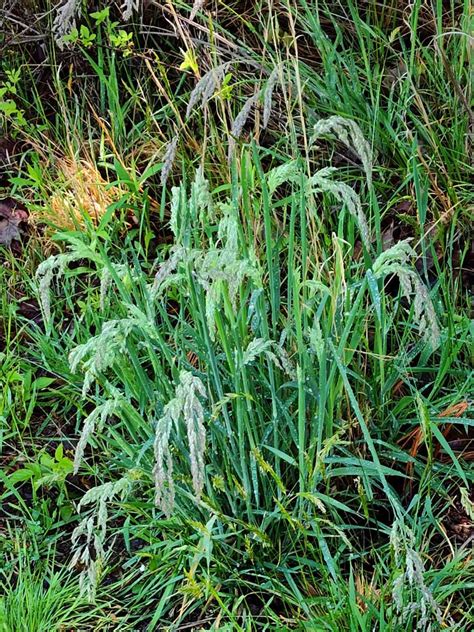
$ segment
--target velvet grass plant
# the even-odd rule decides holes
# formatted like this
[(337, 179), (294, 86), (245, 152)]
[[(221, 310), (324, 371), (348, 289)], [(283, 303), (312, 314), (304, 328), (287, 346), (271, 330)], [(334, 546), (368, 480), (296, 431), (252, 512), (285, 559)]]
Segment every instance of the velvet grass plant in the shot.
[[(73, 3), (63, 3), (50, 19), (75, 6), (66, 30), (80, 28), (60, 49), (52, 36), (42, 73), (17, 51), (22, 71), (13, 99), (24, 111), (25, 123), (2, 114), (2, 123), (23, 149), (7, 170), (9, 194), (29, 209), (31, 227), (23, 253), (5, 251), (0, 277), (2, 334), (0, 445), (8, 467), (2, 477), (1, 508), (14, 530), (3, 538), (5, 587), (0, 613), (16, 628), (21, 599), (51, 602), (50, 630), (63, 623), (98, 629), (321, 630), (470, 629), (473, 576), (469, 530), (472, 519), (472, 328), (466, 270), (469, 262), (468, 223), (472, 199), (469, 189), (469, 3), (412, 3), (298, 2), (258, 3), (246, 12), (222, 3), (213, 14), (204, 3), (167, 3), (157, 15), (138, 2), (90, 15)], [(50, 589), (39, 580), (42, 559), (54, 547)], [(73, 618), (76, 601), (79, 614), (87, 602), (96, 620)], [(34, 567), (29, 589), (23, 580), (25, 555)], [(44, 95), (46, 87), (56, 96), (54, 112)], [(56, 615), (63, 603), (67, 620)]]
[[(92, 334), (73, 313), (74, 329), (69, 341), (59, 343), (91, 411), (83, 423), (75, 459), (76, 471), (88, 467), (88, 447), (102, 445), (111, 456), (113, 476), (88, 491), (78, 506), (82, 518), (72, 537), (76, 552), (71, 564), (84, 563), (83, 585), (92, 597), (99, 586), (114, 530), (108, 525), (110, 512), (138, 502), (154, 536), (159, 538), (160, 526), (196, 530), (200, 544), (181, 584), (187, 611), (216, 598), (216, 584), (230, 584), (243, 574), (249, 586), (256, 587), (263, 576), (270, 592), (258, 591), (262, 604), (274, 593), (290, 612), (310, 577), (320, 574), (338, 583), (352, 563), (359, 564), (361, 528), (377, 556), (389, 544), (388, 537), (398, 523), (405, 535), (417, 518), (405, 510), (403, 491), (409, 463), (398, 448), (383, 438), (397, 429), (390, 393), (418, 354), (430, 365), (445, 337), (439, 298), (424, 285), (413, 264), (415, 256), (408, 242), (401, 242), (377, 256), (359, 196), (326, 168), (309, 177), (301, 160), (264, 171), (256, 146), (243, 152), (240, 168), (235, 165), (232, 186), (216, 196), (199, 168), (191, 186), (175, 187), (170, 200), (170, 224), (175, 243), (164, 249), (148, 274), (131, 249), (116, 263), (107, 252), (109, 243), (95, 236), (65, 237), (67, 250), (38, 268), (39, 298), (54, 343), (54, 296), (72, 292), (71, 282), (93, 283), (107, 272), (107, 287), (91, 288), (87, 300), (103, 307)], [(415, 568), (423, 601), (420, 611), (400, 606), (403, 577), (393, 567), (386, 579), (394, 584), (388, 620), (425, 622), (440, 619), (440, 608), (423, 578), (421, 560)], [(321, 207), (333, 200), (338, 206), (340, 233), (328, 236), (333, 255), (322, 267), (315, 265), (308, 252), (315, 242), (309, 230)], [(341, 125), (362, 142), (359, 128), (340, 119), (317, 124), (317, 133)], [(419, 392), (412, 415), (427, 414), (426, 439), (433, 432), (425, 398)], [(229, 580), (220, 576), (219, 558), (234, 556), (235, 568)], [(366, 144), (362, 144), (366, 164), (367, 186), (371, 187), (372, 160)], [(67, 281), (67, 268), (77, 259), (91, 270), (84, 276), (84, 266)], [(311, 620), (317, 613), (309, 601), (300, 602), (301, 615)], [(393, 295), (386, 293), (386, 281), (394, 277), (400, 280), (400, 290)], [(352, 258), (357, 239), (364, 253)], [(140, 519), (133, 526), (129, 516), (127, 529), (140, 530)], [(277, 234), (273, 217), (281, 216)], [(352, 233), (352, 244), (341, 237)], [(287, 186), (283, 198), (275, 193)]]

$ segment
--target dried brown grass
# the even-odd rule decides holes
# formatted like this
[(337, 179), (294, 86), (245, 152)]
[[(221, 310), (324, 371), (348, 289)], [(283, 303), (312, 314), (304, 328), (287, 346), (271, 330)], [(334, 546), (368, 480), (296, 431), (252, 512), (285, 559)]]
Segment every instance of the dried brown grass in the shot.
[(119, 187), (107, 183), (98, 170), (95, 164), (89, 159), (80, 159), (63, 157), (57, 161), (57, 172), (58, 176), (57, 189), (51, 195), (48, 202), (35, 214), (38, 221), (53, 225), (56, 228), (68, 230), (84, 227), (88, 220), (97, 225), (109, 206), (118, 200), (121, 195), (121, 191)]

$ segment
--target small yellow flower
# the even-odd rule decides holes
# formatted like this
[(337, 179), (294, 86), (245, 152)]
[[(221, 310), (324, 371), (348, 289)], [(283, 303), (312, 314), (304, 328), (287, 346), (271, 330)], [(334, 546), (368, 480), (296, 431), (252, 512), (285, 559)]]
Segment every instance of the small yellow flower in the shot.
[(183, 61), (179, 67), (180, 70), (185, 70), (190, 69), (197, 77), (198, 73), (198, 66), (195, 54), (193, 50), (189, 49), (185, 51), (180, 49), (183, 56)]

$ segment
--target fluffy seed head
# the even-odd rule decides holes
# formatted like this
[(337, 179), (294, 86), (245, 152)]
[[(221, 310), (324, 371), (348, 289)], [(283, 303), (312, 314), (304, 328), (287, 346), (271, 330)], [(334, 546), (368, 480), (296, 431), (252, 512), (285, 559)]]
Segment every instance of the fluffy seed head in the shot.
[(204, 107), (220, 87), (228, 67), (229, 67), (229, 63), (224, 63), (210, 70), (201, 77), (192, 91), (189, 100), (186, 111), (186, 119), (188, 119), (196, 106)]
[(127, 22), (132, 18), (133, 12), (138, 10), (139, 6), (139, 0), (126, 0), (121, 6), (122, 15), (122, 19)]
[(372, 182), (372, 152), (369, 143), (366, 141), (360, 128), (353, 120), (344, 118), (339, 116), (332, 116), (326, 119), (323, 119), (317, 122), (314, 127), (314, 135), (311, 142), (324, 135), (333, 135), (345, 144), (357, 154), (361, 161), (365, 172), (368, 185), (370, 186)]
[(373, 265), (372, 272), (376, 278), (383, 278), (389, 275), (396, 275), (399, 279), (402, 292), (409, 304), (413, 304), (415, 321), (418, 325), (420, 334), (433, 350), (439, 346), (441, 336), (435, 310), (427, 288), (422, 282), (417, 272), (409, 266), (409, 260), (415, 254), (407, 239), (398, 243), (379, 255)]
[(205, 467), (204, 458), (206, 439), (204, 423), (204, 411), (200, 398), (206, 398), (206, 390), (201, 380), (188, 371), (181, 371), (175, 393), (175, 397), (165, 406), (162, 416), (157, 423), (156, 428), (154, 446), (155, 465), (153, 470), (155, 483), (155, 504), (168, 516), (172, 513), (174, 505), (173, 463), (169, 445), (172, 428), (179, 432), (179, 422), (183, 419), (187, 432), (191, 472), (194, 490), (196, 498), (200, 498), (204, 485)]
[(66, 0), (57, 10), (56, 16), (54, 20), (52, 30), (57, 44), (62, 49), (64, 45), (62, 38), (70, 33), (73, 28), (74, 30), (76, 23), (76, 17), (79, 17), (81, 13), (81, 7), (82, 3), (81, 0)]
[(165, 152), (163, 160), (163, 167), (162, 167), (160, 183), (163, 188), (165, 186), (172, 169), (176, 155), (179, 138), (177, 134), (166, 146)]
[(267, 128), (270, 118), (272, 109), (273, 101), (273, 94), (275, 87), (279, 80), (282, 70), (280, 65), (276, 65), (270, 75), (266, 84), (264, 92), (264, 99), (263, 122), (262, 126), (264, 130)]
[(368, 248), (370, 247), (370, 233), (366, 216), (363, 211), (361, 202), (359, 197), (353, 188), (343, 182), (329, 179), (336, 170), (333, 168), (325, 168), (320, 170), (310, 177), (307, 184), (308, 190), (314, 193), (323, 192), (330, 193), (335, 197), (337, 201), (344, 205), (352, 216), (356, 219), (364, 245)]

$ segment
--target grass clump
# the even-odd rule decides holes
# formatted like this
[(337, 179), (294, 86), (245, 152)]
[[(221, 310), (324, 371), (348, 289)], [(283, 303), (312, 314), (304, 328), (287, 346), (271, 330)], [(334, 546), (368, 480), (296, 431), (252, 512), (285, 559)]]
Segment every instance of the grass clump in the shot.
[[(0, 115), (8, 145), (1, 184), (8, 204), (23, 208), (22, 241), (2, 250), (1, 289), (0, 447), (4, 464), (1, 493), (3, 574), (0, 620), (5, 629), (232, 630), (321, 630), (470, 629), (472, 622), (472, 342), (469, 227), (469, 86), (468, 5), (414, 4), (297, 1), (244, 7), (220, 5), (214, 14), (205, 3), (168, 3), (158, 11), (133, 2), (92, 11), (64, 2), (51, 17), (41, 1), (30, 8), (48, 38), (48, 55), (36, 67), (31, 41), (22, 46), (15, 12), (8, 19), (10, 60)], [(30, 603), (28, 619), (21, 616), (21, 602)]]

